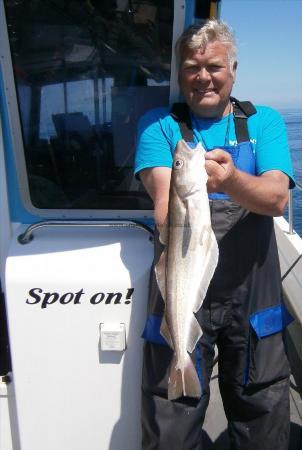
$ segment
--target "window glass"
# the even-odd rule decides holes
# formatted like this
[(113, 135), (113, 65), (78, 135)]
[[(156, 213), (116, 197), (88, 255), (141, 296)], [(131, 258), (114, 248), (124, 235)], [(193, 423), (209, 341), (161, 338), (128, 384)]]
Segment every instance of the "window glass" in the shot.
[(172, 38), (173, 0), (143, 0), (139, 1), (111, 0), (32, 0), (5, 1), (8, 28), (18, 100), (31, 202), (36, 208), (93, 209), (150, 209), (152, 205), (141, 184), (133, 176), (136, 123), (144, 112), (154, 107), (168, 105)]

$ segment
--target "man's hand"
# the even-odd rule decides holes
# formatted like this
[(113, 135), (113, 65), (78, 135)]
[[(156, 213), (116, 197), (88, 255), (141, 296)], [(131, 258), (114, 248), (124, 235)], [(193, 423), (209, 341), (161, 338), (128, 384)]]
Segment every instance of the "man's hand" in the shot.
[(207, 184), (208, 192), (221, 192), (228, 183), (235, 175), (236, 169), (231, 158), (230, 154), (223, 150), (219, 149), (214, 150), (210, 151), (205, 154), (205, 166), (208, 176), (208, 180)]
[(229, 195), (231, 199), (250, 211), (265, 215), (276, 216), (282, 215), (288, 198), (288, 194), (289, 180), (287, 175), (278, 170), (271, 170), (256, 176), (238, 170), (234, 165), (231, 157), (228, 152), (218, 149), (205, 153), (205, 165), (208, 176), (208, 192), (223, 192)]

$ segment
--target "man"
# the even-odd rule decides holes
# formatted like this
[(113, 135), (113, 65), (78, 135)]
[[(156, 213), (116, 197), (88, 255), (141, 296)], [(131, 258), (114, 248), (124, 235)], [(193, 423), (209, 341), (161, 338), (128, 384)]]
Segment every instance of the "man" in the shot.
[[(290, 320), (282, 302), (279, 264), (272, 217), (282, 215), (288, 196), (288, 188), (294, 185), (284, 123), (277, 112), (267, 107), (255, 107), (246, 103), (238, 104), (230, 97), (237, 69), (235, 41), (229, 29), (222, 21), (210, 20), (203, 27), (193, 26), (183, 33), (177, 44), (177, 55), (179, 62), (179, 83), (188, 108), (187, 113), (184, 106), (176, 112), (162, 108), (149, 112), (140, 120), (136, 160), (136, 171), (154, 202), (155, 221), (159, 232), (167, 216), (170, 178), (174, 148), (182, 135), (181, 130), (187, 130), (196, 144), (200, 140), (206, 149), (206, 165), (212, 224), (219, 246), (219, 262), (202, 307), (196, 316), (203, 329), (203, 335), (192, 356), (201, 381), (202, 395), (199, 400), (184, 397), (172, 402), (167, 399), (167, 372), (173, 351), (166, 345), (158, 332), (164, 306), (154, 276), (151, 281), (148, 318), (145, 331), (145, 339), (142, 396), (143, 450), (176, 450), (201, 450), (201, 427), (209, 400), (209, 384), (213, 362), (215, 344), (218, 350), (219, 384), (228, 424), (231, 449), (242, 450), (284, 450), (288, 448), (289, 420), (288, 364), (283, 345), (282, 332), (286, 323)], [(156, 235), (155, 263), (162, 250)]]

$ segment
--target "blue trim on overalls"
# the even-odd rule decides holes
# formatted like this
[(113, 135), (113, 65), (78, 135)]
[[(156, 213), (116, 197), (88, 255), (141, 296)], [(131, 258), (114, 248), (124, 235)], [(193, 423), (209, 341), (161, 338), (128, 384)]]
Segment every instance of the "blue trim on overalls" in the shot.
[(286, 328), (294, 319), (291, 315), (287, 310), (283, 304), (278, 304), (278, 305), (264, 309), (255, 313), (250, 316), (250, 323), (258, 338), (258, 340), (276, 333), (280, 332)]
[[(251, 332), (254, 331), (258, 339), (261, 339), (283, 331), (294, 319), (283, 304), (279, 304), (277, 305), (263, 309), (252, 314), (249, 320), (251, 327)], [(243, 378), (243, 384), (245, 385), (248, 383), (250, 366), (250, 338), (247, 350), (247, 360)]]
[(160, 329), (162, 318), (163, 317), (153, 314), (149, 314), (142, 334), (142, 338), (147, 341), (156, 344), (168, 346), (167, 342), (166, 341), (160, 333)]

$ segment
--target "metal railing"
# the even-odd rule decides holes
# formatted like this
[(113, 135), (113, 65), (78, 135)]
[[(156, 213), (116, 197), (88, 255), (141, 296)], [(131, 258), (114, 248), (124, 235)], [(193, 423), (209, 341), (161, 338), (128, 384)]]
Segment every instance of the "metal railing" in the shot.
[[(293, 190), (290, 190), (289, 192), (288, 211), (289, 232), (289, 234), (294, 234), (294, 233), (293, 226), (294, 228), (293, 219), (293, 214), (294, 216), (293, 207)], [(296, 188), (301, 191), (302, 191), (302, 186), (300, 183), (296, 182)]]
[(38, 222), (28, 226), (24, 233), (18, 236), (18, 240), (20, 244), (27, 244), (32, 241), (35, 232), (39, 229), (45, 227), (57, 228), (58, 227), (91, 227), (114, 228), (122, 228), (141, 229), (149, 234), (152, 238), (154, 233), (152, 228), (141, 222), (133, 220), (120, 220), (114, 220), (84, 221), (73, 220), (67, 221), (48, 221)]
[[(68, 226), (85, 226), (108, 227), (127, 227), (140, 228), (144, 229), (150, 233), (154, 233), (151, 229), (142, 223), (135, 221), (125, 221), (122, 220), (118, 221), (91, 221), (93, 222), (85, 221), (48, 221), (35, 223), (28, 227), (25, 232), (18, 237), (19, 243), (24, 244), (30, 242), (33, 237), (33, 231), (39, 228), (47, 226), (57, 226), (61, 227)], [(289, 190), (288, 210), (289, 234), (294, 234), (293, 213), (293, 190)], [(296, 188), (302, 192), (302, 185), (296, 181)]]

